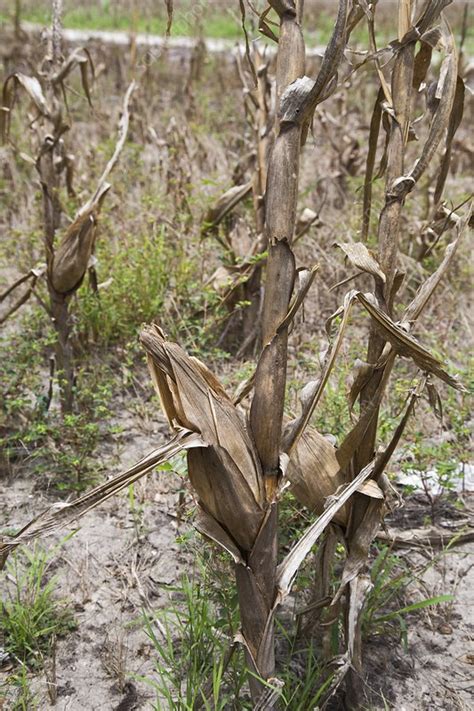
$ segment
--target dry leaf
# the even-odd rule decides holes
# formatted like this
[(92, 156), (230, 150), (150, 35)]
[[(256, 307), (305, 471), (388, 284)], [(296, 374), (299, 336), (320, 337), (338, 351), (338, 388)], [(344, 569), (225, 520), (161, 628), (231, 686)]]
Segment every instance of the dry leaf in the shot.
[[(312, 427), (307, 427), (291, 456), (285, 477), (291, 482), (291, 490), (299, 502), (318, 515), (322, 513), (329, 496), (334, 495), (337, 490), (345, 481), (336, 457), (336, 450), (329, 440)], [(333, 518), (335, 522), (345, 526), (347, 519), (347, 507), (342, 507)]]
[(61, 527), (68, 526), (89, 511), (102, 503), (142, 477), (156, 467), (175, 456), (182, 451), (195, 447), (207, 446), (197, 434), (181, 429), (169, 442), (156, 449), (130, 468), (95, 488), (73, 501), (55, 503), (25, 526), (13, 537), (4, 537), (0, 539), (0, 569), (2, 568), (9, 553), (17, 546), (32, 540), (38, 537), (48, 535)]
[(263, 518), (265, 497), (259, 460), (253, 443), (248, 434), (242, 417), (214, 375), (198, 360), (190, 357), (177, 345), (166, 340), (163, 333), (155, 326), (149, 326), (142, 331), (141, 341), (147, 352), (151, 375), (166, 414), (172, 428), (184, 427), (198, 433), (208, 446), (200, 450), (196, 449), (188, 458), (189, 475), (194, 488), (198, 493), (202, 508), (222, 526), (241, 550), (251, 551)]

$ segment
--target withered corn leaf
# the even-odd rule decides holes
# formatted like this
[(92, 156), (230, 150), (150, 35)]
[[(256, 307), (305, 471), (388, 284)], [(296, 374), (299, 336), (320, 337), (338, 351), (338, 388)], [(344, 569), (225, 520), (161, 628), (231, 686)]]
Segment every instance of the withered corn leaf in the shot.
[(177, 344), (167, 341), (162, 331), (156, 326), (146, 326), (141, 334), (141, 341), (147, 352), (151, 376), (161, 400), (163, 409), (172, 428), (184, 427), (198, 433), (208, 446), (188, 454), (188, 463), (190, 480), (199, 497), (201, 506), (219, 523), (242, 550), (251, 550), (262, 521), (264, 510), (264, 494), (260, 464), (253, 442), (246, 429), (244, 418), (234, 405), (217, 379), (205, 365), (195, 358), (191, 357)]
[(68, 502), (57, 502), (29, 522), (13, 537), (4, 536), (0, 540), (0, 570), (9, 553), (19, 545), (25, 543), (38, 537), (48, 535), (58, 529), (71, 524), (85, 514), (145, 475), (161, 464), (184, 450), (195, 447), (204, 447), (206, 443), (195, 433), (180, 429), (171, 440), (150, 453), (128, 469), (96, 487), (75, 500)]
[[(328, 497), (334, 494), (340, 485), (345, 483), (344, 477), (336, 457), (336, 450), (329, 440), (312, 427), (307, 427), (305, 431), (300, 438), (290, 460), (286, 473), (287, 478), (291, 483), (291, 489), (298, 501), (312, 511), (318, 514), (322, 513)], [(335, 523), (346, 524), (347, 510), (344, 506), (336, 514), (334, 518)]]

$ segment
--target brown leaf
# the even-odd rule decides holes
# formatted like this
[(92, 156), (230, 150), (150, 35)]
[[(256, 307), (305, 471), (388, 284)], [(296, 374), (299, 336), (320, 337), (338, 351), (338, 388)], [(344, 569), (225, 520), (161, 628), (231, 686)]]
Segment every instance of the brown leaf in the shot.
[(436, 205), (440, 202), (448, 173), (451, 160), (452, 145), (455, 134), (462, 120), (464, 108), (465, 88), (463, 79), (459, 75), (457, 78), (456, 89), (448, 126), (446, 140), (445, 149), (437, 179), (433, 201)]
[(390, 190), (391, 195), (397, 199), (401, 199), (411, 191), (422, 176), (426, 170), (437, 150), (443, 136), (449, 124), (456, 93), (458, 73), (458, 58), (454, 44), (454, 40), (449, 26), (445, 24), (442, 28), (442, 35), (447, 53), (441, 65), (440, 72), (435, 94), (437, 102), (428, 136), (422, 149), (421, 154), (408, 174), (397, 178), (393, 183)]
[(157, 326), (148, 326), (141, 332), (141, 341), (147, 352), (151, 375), (172, 428), (184, 427), (198, 433), (208, 446), (204, 449), (197, 449), (188, 457), (189, 475), (204, 510), (214, 518), (242, 550), (251, 551), (262, 520), (265, 497), (263, 488), (260, 465), (254, 445), (247, 432), (244, 420), (214, 375), (198, 360), (190, 357), (177, 345), (166, 340), (162, 331)]
[(362, 224), (361, 233), (362, 240), (366, 241), (369, 233), (372, 198), (372, 184), (374, 177), (374, 171), (378, 139), (380, 128), (382, 113), (382, 101), (384, 96), (383, 89), (380, 88), (377, 95), (372, 114), (369, 132), (368, 149), (366, 164), (364, 187)]
[(311, 268), (302, 267), (296, 270), (296, 278), (295, 291), (289, 305), (288, 312), (286, 316), (277, 328), (276, 332), (279, 333), (288, 327), (292, 323), (306, 296), (314, 280), (317, 271), (319, 266), (315, 265)]
[(88, 73), (90, 69), (92, 79), (94, 79), (95, 71), (93, 61), (89, 51), (85, 48), (77, 48), (66, 59), (51, 80), (53, 84), (61, 84), (77, 65), (80, 69), (82, 86), (86, 97), (90, 106), (92, 106)]
[(426, 388), (428, 395), (428, 401), (436, 417), (441, 421), (443, 420), (443, 407), (441, 398), (438, 391), (433, 383), (427, 382)]
[(236, 564), (245, 564), (240, 552), (234, 541), (218, 522), (201, 507), (198, 507), (196, 522), (195, 527), (203, 536), (217, 544), (231, 556)]
[(430, 43), (422, 41), (420, 44), (420, 48), (415, 58), (412, 85), (416, 92), (418, 92), (422, 83), (424, 82), (431, 62), (432, 52), (433, 49)]
[(239, 0), (239, 5), (241, 17), (241, 27), (244, 35), (246, 50), (246, 58), (251, 71), (254, 82), (254, 87), (256, 88), (258, 84), (256, 69), (251, 55), (250, 44), (245, 22), (246, 16), (245, 4), (244, 0)]
[(0, 539), (0, 570), (3, 565), (9, 553), (17, 546), (42, 536), (48, 535), (62, 527), (70, 525), (80, 517), (92, 509), (99, 505), (148, 473), (154, 468), (182, 451), (195, 447), (205, 447), (206, 445), (198, 435), (181, 429), (169, 442), (153, 451), (130, 468), (95, 488), (73, 501), (55, 503), (27, 524), (13, 537), (4, 537)]
[(382, 490), (378, 484), (372, 479), (368, 479), (358, 488), (358, 492), (370, 498), (377, 499), (384, 499), (384, 494)]
[(369, 594), (373, 587), (373, 584), (369, 575), (363, 575), (361, 574), (352, 580), (350, 585), (349, 604), (347, 627), (348, 632), (347, 647), (349, 662), (354, 662), (355, 668), (360, 668), (361, 661), (360, 657), (361, 653), (360, 634), (360, 630), (362, 619), (362, 613)]
[(344, 335), (348, 322), (353, 302), (358, 292), (354, 290), (346, 294), (343, 306), (339, 309), (330, 317), (329, 321), (341, 314), (343, 315), (339, 329), (324, 366), (323, 373), (320, 379), (312, 390), (311, 395), (304, 400), (301, 415), (287, 427), (282, 445), (282, 450), (291, 455), (307, 425), (322, 395), (330, 375), (341, 346)]
[(345, 486), (328, 500), (326, 508), (319, 518), (308, 528), (300, 539), (293, 547), (277, 569), (277, 581), (280, 599), (286, 597), (290, 591), (298, 570), (313, 546), (321, 535), (350, 497), (358, 488), (373, 472), (374, 462), (363, 469), (354, 480)]
[(371, 315), (386, 340), (390, 342), (397, 352), (404, 356), (412, 358), (421, 370), (432, 373), (452, 387), (459, 390), (464, 390), (463, 386), (455, 377), (451, 376), (444, 370), (440, 361), (436, 358), (414, 338), (399, 326), (386, 314), (379, 308), (370, 294), (365, 295), (359, 292), (357, 298)]
[[(341, 583), (333, 602), (337, 602), (347, 584), (356, 578), (366, 564), (370, 545), (379, 529), (384, 511), (384, 495), (380, 497), (377, 482), (381, 480), (382, 475), (390, 460), (399, 442), (414, 408), (416, 401), (420, 397), (426, 382), (425, 376), (419, 382), (410, 395), (403, 415), (394, 432), (388, 445), (383, 452), (379, 452), (369, 466), (371, 467), (371, 480), (367, 479), (362, 482), (366, 488), (359, 486), (357, 491), (370, 497), (368, 504), (364, 504), (363, 514), (360, 521), (354, 526), (354, 509), (352, 513), (349, 525), (349, 538), (348, 543), (349, 553), (345, 563)], [(358, 446), (356, 441), (352, 454), (357, 450)], [(359, 422), (365, 417), (363, 413)], [(378, 390), (383, 391), (382, 386)], [(384, 372), (389, 372), (389, 368)]]
[[(307, 427), (292, 455), (286, 473), (286, 477), (291, 483), (291, 490), (299, 502), (305, 506), (311, 511), (320, 515), (323, 511), (328, 497), (334, 495), (339, 486), (345, 483), (344, 476), (340, 469), (336, 456), (336, 450), (329, 440), (318, 432), (315, 428)], [(334, 522), (344, 525), (347, 519), (347, 507), (342, 507), (334, 517)]]
[(269, 4), (275, 11), (280, 17), (287, 14), (292, 17), (296, 17), (296, 12), (294, 0), (269, 0)]
[(16, 87), (21, 86), (25, 91), (36, 108), (42, 116), (47, 117), (51, 116), (51, 110), (45, 97), (40, 83), (37, 78), (26, 75), (20, 72), (9, 75), (3, 85), (2, 102), (2, 106), (0, 112), (0, 133), (4, 142), (8, 135), (10, 123), (11, 113), (15, 99)]
[(226, 215), (234, 209), (234, 207), (250, 193), (252, 189), (252, 182), (251, 180), (244, 184), (234, 186), (227, 190), (208, 211), (204, 218), (202, 226), (202, 234), (204, 234), (214, 227), (218, 225)]
[(39, 264), (17, 280), (4, 291), (0, 296), (0, 304), (11, 295), (20, 286), (28, 282), (26, 290), (23, 293), (7, 310), (0, 315), (0, 325), (6, 321), (25, 303), (26, 303), (34, 292), (37, 280), (45, 274), (46, 270), (46, 264)]
[(330, 81), (336, 77), (343, 54), (345, 46), (346, 36), (346, 29), (348, 9), (348, 0), (339, 0), (338, 8), (338, 12), (332, 35), (326, 48), (319, 72), (313, 87), (307, 100), (304, 109), (305, 114), (309, 111), (310, 115), (315, 107), (320, 101), (324, 95)]
[(383, 284), (386, 282), (386, 278), (375, 255), (361, 242), (355, 243), (337, 243), (337, 246), (341, 248), (355, 267), (363, 271), (372, 275), (379, 282)]
[(339, 589), (334, 599), (334, 603), (338, 600), (346, 585), (357, 577), (366, 564), (370, 546), (376, 535), (380, 527), (384, 509), (383, 500), (371, 498), (365, 511), (364, 516), (350, 540), (349, 545), (349, 554), (346, 560)]
[(92, 208), (94, 208), (101, 199), (109, 187), (107, 181), (109, 176), (116, 164), (125, 144), (128, 132), (130, 118), (129, 105), (132, 95), (136, 87), (135, 81), (132, 81), (128, 87), (123, 100), (121, 117), (119, 121), (118, 136), (114, 151), (112, 156), (109, 160), (98, 182), (95, 192), (88, 201), (82, 208), (80, 212), (86, 214)]

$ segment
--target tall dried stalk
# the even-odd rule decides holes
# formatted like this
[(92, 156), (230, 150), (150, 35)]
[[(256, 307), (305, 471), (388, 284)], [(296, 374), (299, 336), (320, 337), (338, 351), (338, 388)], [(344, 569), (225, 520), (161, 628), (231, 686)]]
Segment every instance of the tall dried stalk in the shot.
[[(402, 434), (408, 417), (427, 382), (423, 377), (410, 400), (405, 414), (395, 432), (391, 443), (383, 455), (375, 456), (378, 413), (397, 354), (410, 355), (422, 371), (432, 372), (455, 387), (461, 387), (443, 371), (427, 350), (421, 357), (420, 345), (392, 320), (394, 299), (402, 277), (397, 268), (398, 244), (402, 211), (408, 195), (426, 170), (436, 151), (448, 126), (447, 148), (443, 161), (449, 160), (449, 147), (453, 132), (459, 123), (460, 100), (456, 106), (455, 96), (462, 96), (457, 75), (457, 59), (449, 29), (443, 20), (440, 29), (432, 30), (446, 2), (427, 3), (412, 26), (412, 3), (401, 0), (399, 4), (399, 38), (393, 45), (395, 58), (393, 63), (391, 88), (386, 82), (381, 70), (377, 67), (381, 84), (372, 120), (364, 198), (363, 234), (367, 234), (370, 217), (370, 189), (383, 96), (389, 133), (386, 149), (386, 181), (385, 204), (380, 213), (378, 231), (379, 249), (376, 259), (362, 243), (341, 245), (353, 266), (374, 276), (374, 294), (369, 296), (353, 292), (347, 295), (344, 305), (337, 313), (344, 313), (342, 325), (329, 357), (325, 372), (301, 419), (300, 433), (317, 404), (339, 348), (351, 305), (356, 298), (368, 311), (373, 320), (369, 341), (367, 363), (359, 365), (350, 398), (352, 403), (360, 395), (360, 415), (355, 427), (346, 436), (336, 455), (342, 472), (351, 479), (372, 466), (371, 479), (351, 500), (345, 531), (348, 553), (339, 592), (332, 604), (332, 616), (338, 610), (342, 594), (346, 591), (345, 616), (346, 664), (338, 679), (347, 674), (346, 698), (348, 707), (360, 708), (364, 699), (363, 689), (360, 617), (371, 584), (366, 573), (369, 547), (378, 529), (385, 508), (383, 471)], [(407, 174), (405, 163), (405, 149), (409, 134), (413, 88), (417, 91), (425, 78), (433, 45), (444, 48), (445, 56), (436, 89), (437, 99), (427, 138), (418, 160)], [(455, 217), (459, 235), (449, 248), (439, 268), (421, 288), (403, 316), (402, 323), (409, 328), (422, 311), (449, 266), (468, 218)], [(367, 8), (369, 31), (373, 33), (373, 9)], [(320, 556), (320, 575), (326, 575), (326, 556)], [(421, 49), (415, 59), (415, 44), (421, 37)]]
[(131, 84), (125, 96), (118, 140), (113, 156), (107, 165), (91, 198), (79, 209), (70, 225), (63, 233), (58, 243), (57, 236), (62, 227), (63, 213), (59, 192), (63, 181), (70, 196), (75, 195), (72, 184), (73, 158), (66, 151), (63, 136), (69, 128), (64, 81), (74, 68), (79, 68), (84, 92), (90, 104), (89, 73), (94, 71), (91, 58), (87, 50), (76, 49), (64, 60), (61, 33), (62, 0), (53, 0), (51, 29), (48, 52), (43, 64), (41, 80), (16, 71), (5, 80), (3, 91), (3, 109), (0, 115), (2, 138), (6, 141), (16, 94), (20, 87), (24, 90), (38, 114), (35, 120), (41, 120), (45, 126), (36, 161), (42, 191), (43, 235), (45, 266), (33, 269), (0, 296), (1, 303), (22, 284), (28, 281), (28, 288), (1, 318), (1, 323), (14, 313), (34, 292), (38, 279), (45, 275), (49, 297), (48, 313), (57, 335), (55, 354), (62, 413), (72, 411), (74, 391), (74, 369), (69, 306), (71, 298), (80, 286), (87, 271), (94, 248), (98, 216), (104, 198), (110, 187), (107, 180), (122, 150), (128, 130), (129, 116), (128, 105), (135, 84)]
[[(237, 580), (242, 630), (256, 664), (256, 671), (265, 679), (273, 677), (275, 668), (273, 627), (266, 629), (276, 594), (277, 532), (277, 506), (276, 497), (280, 466), (279, 461), (286, 379), (288, 327), (276, 333), (287, 314), (295, 280), (295, 262), (291, 246), (295, 223), (298, 189), (299, 158), (302, 132), (302, 124), (296, 121), (283, 126), (280, 119), (269, 160), (265, 201), (265, 234), (268, 252), (262, 324), (262, 351), (256, 373), (255, 390), (250, 413), (250, 425), (262, 467), (265, 489), (265, 498), (270, 512), (261, 535), (256, 542), (247, 566), (237, 569)], [(276, 112), (280, 115), (281, 98), (288, 86), (305, 75), (305, 52), (303, 35), (295, 5), (289, 2), (286, 8), (279, 7), (279, 3), (270, 3), (280, 16), (280, 31), (277, 61), (276, 88), (279, 105)], [(257, 699), (260, 691), (258, 684), (253, 683), (253, 696)], [(258, 596), (258, 608), (252, 601)], [(255, 619), (255, 608), (260, 612)]]
[[(378, 230), (378, 261), (385, 279), (375, 281), (376, 296), (379, 304), (391, 317), (393, 311), (394, 283), (396, 272), (399, 235), (403, 198), (392, 196), (392, 186), (396, 179), (404, 175), (405, 161), (405, 150), (408, 138), (416, 39), (405, 44), (399, 51), (394, 63), (391, 86), (392, 108), (393, 114), (387, 118), (390, 123), (388, 142), (385, 196), (385, 204), (380, 214)], [(383, 500), (368, 500), (363, 494), (356, 494), (352, 505), (350, 525), (347, 534), (349, 542), (349, 555), (356, 544), (360, 529), (364, 527), (364, 518), (370, 509), (370, 515), (382, 514)], [(355, 635), (356, 639), (352, 653), (352, 665), (348, 675), (347, 697), (350, 707), (358, 708), (363, 699), (362, 676), (362, 657), (359, 627)], [(364, 438), (354, 456), (354, 472), (358, 472), (370, 462), (374, 455), (378, 421), (377, 411), (372, 418)], [(362, 413), (374, 398), (383, 380), (383, 369), (374, 374), (361, 391), (360, 400)], [(368, 345), (367, 360), (370, 364), (378, 362), (385, 344), (376, 324), (373, 322)], [(402, 41), (411, 26), (411, 0), (399, 0), (398, 40)], [(353, 585), (349, 588), (346, 615), (346, 638), (349, 639), (349, 625), (351, 621), (351, 610), (360, 605), (360, 590), (358, 585)]]
[[(416, 24), (417, 32), (413, 34), (412, 15), (414, 8), (411, 0), (399, 0), (398, 38), (400, 47), (394, 61), (391, 86), (392, 110), (388, 120), (390, 125), (388, 139), (385, 197), (385, 204), (380, 214), (378, 229), (378, 260), (386, 281), (376, 283), (375, 292), (379, 307), (391, 317), (397, 288), (398, 248), (401, 216), (407, 193), (422, 173), (416, 167), (425, 168), (423, 154), (412, 172), (419, 173), (403, 190), (397, 190), (397, 186), (406, 174), (405, 151), (408, 138), (414, 93), (413, 88), (417, 90), (426, 71), (426, 55), (431, 53), (428, 43), (423, 43), (423, 34), (437, 21), (446, 2), (428, 3)], [(356, 495), (352, 503), (351, 520), (347, 534), (349, 547), (349, 555), (360, 555), (361, 529), (365, 528), (369, 540), (383, 513), (383, 502), (369, 502), (362, 495)], [(443, 124), (442, 131), (446, 128), (453, 105), (457, 71), (457, 60), (448, 29), (445, 33), (447, 56), (445, 85), (443, 89), (446, 108), (440, 106), (438, 110)], [(359, 629), (349, 677), (348, 697), (355, 708), (362, 702), (362, 663), (360, 633)], [(375, 412), (364, 439), (354, 456), (353, 465), (356, 474), (372, 459), (375, 449), (378, 419), (378, 412)], [(384, 368), (374, 372), (360, 392), (361, 413), (383, 387), (383, 382), (392, 363), (390, 358)], [(387, 341), (374, 324), (370, 335), (367, 356), (368, 364), (378, 363)], [(427, 144), (431, 159), (441, 136), (441, 130), (438, 135), (430, 134)], [(355, 606), (352, 589), (358, 587), (352, 584), (349, 594), (346, 620), (348, 624), (351, 608)], [(415, 59), (415, 45), (420, 32), (422, 36), (422, 42), (417, 65)], [(360, 579), (359, 574), (352, 579)]]
[[(320, 379), (305, 386), (301, 394), (301, 412), (293, 421), (284, 420), (288, 330), (314, 278), (316, 269), (296, 271), (293, 250), (298, 190), (299, 155), (315, 108), (337, 86), (337, 72), (350, 31), (366, 10), (370, 30), (373, 34), (373, 6), (355, 5), (349, 13), (347, 0), (340, 0), (337, 21), (316, 81), (305, 76), (305, 49), (301, 27), (303, 3), (290, 0), (270, 0), (280, 20), (277, 62), (277, 117), (267, 172), (263, 229), (268, 246), (262, 331), (262, 350), (255, 373), (234, 401), (207, 367), (170, 341), (157, 326), (146, 327), (141, 334), (153, 382), (174, 435), (166, 445), (157, 449), (133, 467), (73, 502), (50, 509), (0, 545), (0, 555), (5, 556), (17, 545), (66, 524), (119, 491), (177, 452), (187, 451), (189, 477), (198, 497), (198, 530), (227, 551), (234, 561), (242, 628), (238, 640), (243, 644), (251, 674), (249, 681), (252, 697), (258, 708), (275, 708), (277, 691), (265, 691), (275, 674), (274, 619), (279, 605), (289, 593), (299, 567), (318, 538), (332, 525), (337, 525), (346, 542), (348, 552), (338, 593), (329, 603), (334, 620), (344, 608), (346, 651), (332, 690), (347, 676), (347, 706), (360, 709), (363, 698), (361, 650), (361, 615), (371, 583), (367, 571), (369, 546), (381, 523), (388, 486), (383, 474), (419, 397), (434, 375), (458, 390), (461, 384), (447, 373), (442, 363), (409, 333), (451, 263), (468, 218), (449, 213), (448, 222), (458, 233), (437, 270), (423, 283), (398, 323), (393, 318), (394, 300), (400, 279), (396, 264), (401, 215), (407, 197), (429, 165), (449, 125), (454, 126), (455, 97), (459, 90), (457, 59), (448, 27), (432, 30), (447, 0), (428, 2), (412, 27), (410, 0), (400, 0), (399, 39), (392, 46), (394, 56), (391, 87), (385, 79), (376, 54), (373, 58), (381, 86), (371, 130), (377, 136), (383, 110), (388, 116), (389, 129), (385, 199), (378, 226), (379, 250), (374, 256), (363, 242), (338, 244), (353, 266), (374, 278), (373, 294), (350, 291), (332, 318), (341, 317), (339, 328), (325, 361)], [(367, 363), (360, 363), (350, 395), (351, 407), (360, 398), (359, 416), (337, 449), (309, 425), (335, 364), (353, 306), (362, 306), (372, 320)], [(437, 99), (427, 139), (414, 166), (406, 173), (405, 149), (410, 129), (412, 86), (418, 89), (426, 74), (426, 46), (443, 46), (446, 54), (435, 93)], [(421, 373), (387, 447), (376, 451), (377, 416), (397, 356), (410, 357)], [(300, 502), (320, 515), (277, 567), (277, 506), (287, 478)], [(321, 580), (320, 593), (326, 597), (335, 541), (332, 530), (322, 547), (317, 562)], [(220, 205), (223, 210), (249, 192), (252, 186), (240, 186)], [(376, 158), (372, 134), (365, 185), (368, 191)], [(249, 419), (237, 403), (255, 387)], [(421, 38), (423, 55), (415, 57), (415, 43)], [(453, 131), (446, 132), (446, 160)], [(363, 231), (370, 225), (370, 215), (364, 214)], [(435, 200), (438, 218), (439, 194)], [(366, 193), (364, 205), (371, 206)]]
[[(300, 149), (305, 140), (309, 121), (317, 104), (324, 96), (330, 82), (335, 75), (341, 58), (346, 36), (347, 2), (341, 1), (333, 35), (327, 49), (317, 80), (313, 82), (305, 76), (305, 45), (301, 26), (303, 4), (289, 1), (269, 2), (280, 18), (276, 75), (277, 115), (275, 137), (269, 159), (265, 200), (265, 221), (264, 230), (268, 251), (262, 324), (262, 349), (255, 376), (255, 390), (250, 411), (250, 426), (261, 463), (267, 505), (271, 511), (260, 539), (256, 540), (250, 561), (237, 578), (243, 632), (257, 662), (257, 670), (266, 679), (274, 672), (273, 641), (273, 628), (267, 629), (276, 594), (277, 517), (277, 496), (281, 470), (281, 443), (286, 382), (288, 338), (288, 314), (295, 284), (296, 270), (292, 248), (296, 219)], [(256, 590), (261, 600), (262, 622), (257, 626), (251, 606)]]

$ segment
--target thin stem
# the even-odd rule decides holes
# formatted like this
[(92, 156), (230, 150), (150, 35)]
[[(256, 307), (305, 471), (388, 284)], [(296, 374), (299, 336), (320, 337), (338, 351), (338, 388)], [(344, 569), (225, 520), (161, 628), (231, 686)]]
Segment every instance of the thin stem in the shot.
[(51, 55), (53, 66), (60, 64), (62, 56), (62, 18), (63, 4), (62, 0), (52, 0), (52, 13), (51, 36)]

